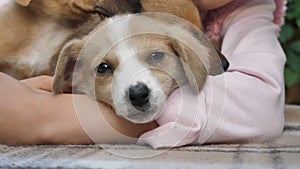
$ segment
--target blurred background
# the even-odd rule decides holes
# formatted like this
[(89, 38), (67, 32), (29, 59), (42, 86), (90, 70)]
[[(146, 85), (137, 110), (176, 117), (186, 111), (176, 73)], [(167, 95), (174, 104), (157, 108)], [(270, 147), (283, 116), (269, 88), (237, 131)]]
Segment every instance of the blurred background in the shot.
[(300, 0), (288, 0), (287, 7), (287, 12), (285, 18), (285, 24), (283, 25), (281, 33), (279, 38), (287, 56), (287, 62), (285, 68), (285, 74), (286, 98), (286, 102), (292, 104), (300, 104)]

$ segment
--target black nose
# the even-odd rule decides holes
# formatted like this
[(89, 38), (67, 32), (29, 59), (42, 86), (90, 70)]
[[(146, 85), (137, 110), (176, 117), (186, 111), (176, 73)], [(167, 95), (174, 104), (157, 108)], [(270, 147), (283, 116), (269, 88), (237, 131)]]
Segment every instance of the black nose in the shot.
[(144, 83), (139, 83), (136, 85), (130, 86), (129, 89), (129, 94), (128, 92), (129, 99), (132, 105), (137, 108), (139, 109), (140, 108), (147, 104), (149, 101), (150, 90), (149, 89)]
[(231, 64), (227, 61), (229, 60), (223, 60), (221, 59), (222, 64), (224, 71), (227, 71), (230, 65)]

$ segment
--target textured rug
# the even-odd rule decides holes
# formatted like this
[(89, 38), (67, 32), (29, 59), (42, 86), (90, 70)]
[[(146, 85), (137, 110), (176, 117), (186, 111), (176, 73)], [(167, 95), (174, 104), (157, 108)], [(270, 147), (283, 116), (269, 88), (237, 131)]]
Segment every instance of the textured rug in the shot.
[(291, 106), (287, 108), (286, 117), (286, 123), (284, 132), (281, 138), (271, 142), (256, 144), (230, 144), (195, 146), (191, 146), (168, 150), (154, 150), (148, 147), (132, 145), (64, 145), (56, 146), (52, 145), (38, 146), (12, 146), (0, 145), (0, 168), (83, 168), (127, 169), (141, 169), (145, 168), (162, 169), (174, 168), (183, 169), (205, 168), (206, 169), (222, 169), (226, 168), (235, 169), (251, 168), (260, 169), (300, 169), (300, 108)]

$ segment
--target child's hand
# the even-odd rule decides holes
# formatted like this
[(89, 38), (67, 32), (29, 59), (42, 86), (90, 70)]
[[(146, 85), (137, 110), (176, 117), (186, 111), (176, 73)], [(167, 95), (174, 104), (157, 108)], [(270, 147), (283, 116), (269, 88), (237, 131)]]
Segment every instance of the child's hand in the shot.
[(52, 87), (53, 77), (49, 76), (37, 76), (39, 77), (35, 77), (28, 79), (22, 80), (21, 82), (33, 89), (39, 91), (46, 92), (50, 92), (52, 91)]
[[(26, 85), (35, 90), (36, 91), (40, 92), (44, 92), (51, 93), (52, 91), (53, 77), (51, 76), (41, 75), (43, 76), (39, 76), (23, 80), (19, 81)], [(71, 93), (72, 91), (71, 87), (66, 83), (64, 83), (63, 90), (66, 93)]]
[(193, 0), (194, 3), (199, 7), (200, 7), (201, 10), (210, 10), (218, 8), (227, 4), (233, 0)]

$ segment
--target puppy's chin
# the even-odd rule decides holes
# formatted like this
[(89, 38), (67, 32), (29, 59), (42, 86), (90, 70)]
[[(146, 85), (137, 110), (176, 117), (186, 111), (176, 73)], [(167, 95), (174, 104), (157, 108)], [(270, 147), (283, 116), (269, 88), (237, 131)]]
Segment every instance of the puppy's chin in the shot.
[(126, 96), (122, 97), (123, 98), (118, 101), (119, 100), (117, 99), (114, 100), (114, 106), (113, 106), (116, 113), (120, 116), (126, 119), (131, 122), (138, 124), (146, 123), (154, 121), (161, 115), (165, 108), (166, 96), (162, 91), (158, 90), (152, 90), (152, 94), (150, 97), (149, 104), (145, 107), (137, 108), (131, 105)]
[(141, 124), (151, 122), (156, 120), (162, 113), (164, 109), (164, 104), (162, 104), (162, 105), (154, 107), (151, 107), (149, 110), (145, 111), (140, 111), (132, 107), (125, 111), (128, 112), (130, 113), (123, 114), (124, 111), (122, 109), (120, 113), (119, 110), (116, 110), (117, 114), (121, 116), (127, 120), (133, 123), (137, 124)]

